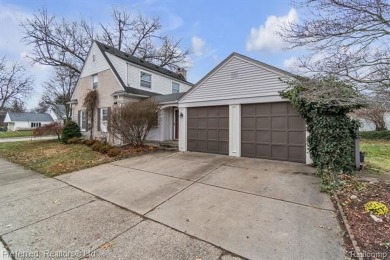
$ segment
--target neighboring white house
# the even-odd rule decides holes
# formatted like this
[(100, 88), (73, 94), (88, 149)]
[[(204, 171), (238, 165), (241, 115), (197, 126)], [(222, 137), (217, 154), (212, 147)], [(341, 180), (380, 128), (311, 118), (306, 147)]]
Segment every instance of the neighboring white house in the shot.
[[(376, 130), (375, 125), (372, 121), (364, 119), (358, 118), (356, 118), (360, 121), (361, 125), (359, 129), (361, 131), (374, 131)], [(387, 129), (390, 129), (390, 113), (388, 112), (386, 113), (385, 113), (384, 117)]]
[(237, 53), (232, 53), (179, 99), (179, 150), (184, 151), (194, 151), (223, 154), (227, 155), (300, 162), (305, 163), (311, 163), (310, 155), (306, 148), (307, 132), (304, 120), (293, 108), (290, 103), (280, 97), (279, 92), (289, 87), (283, 80), (290, 79), (294, 76), (287, 72)]
[[(158, 66), (146, 61), (98, 42), (94, 41), (89, 52), (70, 102), (72, 114), (72, 119), (78, 123), (83, 134), (89, 137), (91, 125), (94, 138), (104, 138), (113, 143), (119, 143), (121, 142), (108, 134), (108, 117), (110, 112), (113, 107), (118, 106), (126, 102), (133, 102), (152, 97), (161, 104), (161, 109), (159, 115), (158, 125), (151, 130), (148, 139), (158, 141), (171, 140), (178, 139), (179, 128), (177, 123), (179, 115), (177, 101), (181, 94), (191, 88), (194, 85), (186, 80), (186, 71), (183, 69), (174, 72)], [(98, 107), (94, 112), (94, 121), (92, 125), (89, 121), (90, 116), (87, 115), (83, 102), (86, 95), (90, 90), (97, 90), (98, 94)]]
[(52, 123), (53, 121), (52, 117), (47, 113), (14, 113), (8, 112), (5, 118), (4, 123), (7, 123), (7, 127), (8, 131), (29, 130), (31, 130), (44, 125)]
[(62, 124), (66, 118), (66, 113), (65, 106), (63, 105), (55, 105), (50, 107), (47, 112), (52, 117), (53, 121), (57, 122)]

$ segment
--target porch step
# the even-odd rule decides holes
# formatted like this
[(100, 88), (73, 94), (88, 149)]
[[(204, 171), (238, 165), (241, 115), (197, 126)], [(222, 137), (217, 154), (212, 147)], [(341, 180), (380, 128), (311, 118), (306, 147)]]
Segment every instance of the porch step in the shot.
[(178, 142), (176, 141), (163, 141), (162, 143), (161, 141), (159, 145), (161, 149), (168, 150), (178, 150)]

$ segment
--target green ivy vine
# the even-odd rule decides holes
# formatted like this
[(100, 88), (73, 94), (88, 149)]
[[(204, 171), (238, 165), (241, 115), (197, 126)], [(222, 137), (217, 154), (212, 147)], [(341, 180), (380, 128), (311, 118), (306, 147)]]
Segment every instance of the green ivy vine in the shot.
[(339, 184), (338, 176), (341, 174), (352, 174), (355, 166), (355, 140), (358, 136), (359, 123), (348, 116), (350, 112), (363, 106), (358, 100), (359, 94), (351, 85), (333, 79), (317, 80), (306, 80), (287, 82), (290, 87), (280, 93), (281, 97), (288, 99), (305, 120), (309, 134), (308, 141), (308, 146), (314, 165), (317, 169), (317, 173), (321, 179), (321, 190), (328, 191), (335, 189)]

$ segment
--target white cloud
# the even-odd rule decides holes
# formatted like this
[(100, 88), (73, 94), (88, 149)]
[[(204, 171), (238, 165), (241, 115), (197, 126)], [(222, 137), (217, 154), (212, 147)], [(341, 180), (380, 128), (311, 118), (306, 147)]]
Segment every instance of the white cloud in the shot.
[(276, 51), (281, 49), (284, 47), (284, 43), (280, 36), (276, 32), (281, 26), (287, 23), (296, 23), (298, 19), (298, 16), (296, 11), (293, 7), (286, 16), (276, 17), (278, 16), (269, 16), (263, 25), (258, 28), (253, 28), (251, 29), (249, 38), (246, 45), (246, 49), (249, 51), (264, 50)]
[(202, 56), (204, 53), (204, 51), (206, 43), (203, 39), (197, 36), (193, 36), (192, 39), (192, 45), (194, 52), (195, 55), (198, 56)]

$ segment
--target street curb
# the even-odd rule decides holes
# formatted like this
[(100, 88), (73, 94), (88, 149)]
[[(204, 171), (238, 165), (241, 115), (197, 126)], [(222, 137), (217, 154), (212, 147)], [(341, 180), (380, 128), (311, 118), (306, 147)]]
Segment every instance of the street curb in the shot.
[(337, 195), (334, 191), (333, 195), (334, 197), (339, 211), (344, 225), (347, 231), (349, 237), (352, 242), (352, 245), (357, 255), (357, 259), (362, 260), (364, 260), (362, 256), (362, 252), (355, 239), (348, 221), (346, 217)]

